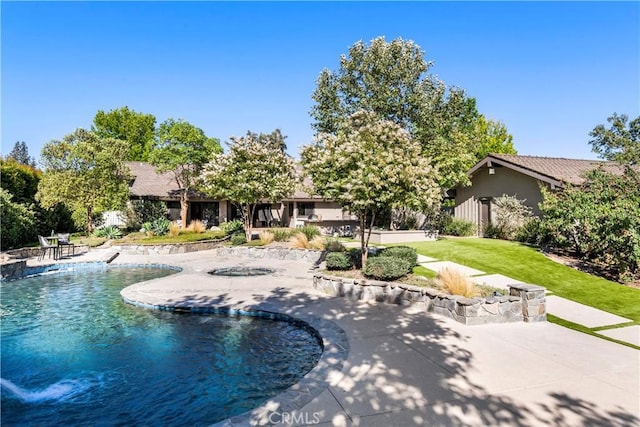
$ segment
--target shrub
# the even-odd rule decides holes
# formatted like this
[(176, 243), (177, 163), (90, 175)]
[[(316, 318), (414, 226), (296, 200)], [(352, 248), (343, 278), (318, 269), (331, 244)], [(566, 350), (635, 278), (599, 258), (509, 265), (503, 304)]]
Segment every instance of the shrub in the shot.
[(309, 246), (309, 241), (307, 237), (304, 233), (300, 232), (298, 232), (289, 239), (290, 244), (291, 243), (292, 247), (300, 249), (307, 249)]
[(308, 248), (311, 249), (324, 250), (326, 246), (326, 239), (320, 236), (315, 236), (310, 242), (309, 240)]
[(452, 218), (451, 221), (444, 225), (442, 232), (446, 235), (465, 237), (474, 235), (476, 232), (476, 227), (475, 223), (461, 219), (456, 218)]
[(505, 231), (499, 226), (489, 223), (484, 226), (483, 231), (483, 237), (487, 238), (498, 239), (507, 239)]
[(260, 241), (263, 245), (267, 245), (273, 242), (275, 238), (274, 234), (268, 230), (264, 230), (259, 233), (259, 237)]
[(142, 228), (145, 233), (149, 236), (162, 236), (166, 235), (169, 231), (171, 223), (168, 219), (164, 218), (159, 218), (153, 221), (144, 223)]
[(239, 231), (242, 231), (244, 228), (243, 222), (240, 220), (236, 219), (231, 221), (221, 223), (219, 227), (220, 227), (221, 230), (227, 234), (232, 234)]
[(475, 297), (479, 295), (479, 291), (474, 283), (464, 274), (460, 271), (455, 269), (443, 268), (439, 273), (436, 282), (443, 291), (453, 295), (458, 295), (470, 298)]
[(171, 237), (175, 237), (179, 235), (181, 230), (181, 228), (179, 224), (175, 221), (174, 221), (170, 224), (168, 234)]
[(339, 241), (334, 239), (327, 240), (325, 249), (329, 252), (344, 252), (345, 248), (343, 244)]
[(37, 239), (34, 230), (34, 211), (27, 206), (13, 202), (13, 196), (7, 191), (0, 188), (0, 237), (2, 250), (22, 245)]
[(378, 254), (378, 256), (387, 257), (397, 257), (406, 260), (413, 268), (417, 263), (417, 253), (416, 249), (411, 247), (405, 246), (393, 246), (385, 249)]
[(492, 203), (492, 212), (495, 235), (496, 238), (511, 240), (515, 239), (518, 230), (526, 224), (532, 216), (532, 209), (524, 204), (525, 200), (520, 200), (513, 196), (504, 195), (494, 199)]
[(206, 227), (202, 221), (198, 220), (193, 220), (189, 225), (187, 229), (195, 233), (201, 233), (205, 232), (207, 228)]
[(143, 200), (131, 200), (124, 211), (127, 229), (139, 229), (144, 224), (158, 219), (159, 218), (166, 218), (167, 208), (165, 203), (161, 201)]
[(348, 251), (349, 256), (351, 259), (356, 269), (362, 269), (362, 260), (361, 249), (359, 248), (350, 248)]
[(241, 245), (247, 243), (246, 237), (244, 233), (238, 233), (231, 236), (230, 241), (233, 246), (234, 245)]
[(319, 236), (321, 235), (319, 227), (311, 225), (306, 225), (296, 230), (299, 232), (302, 232), (307, 238), (307, 240), (312, 241), (314, 237)]
[(375, 257), (369, 258), (365, 266), (363, 273), (366, 277), (386, 281), (396, 280), (397, 279), (404, 276), (410, 272), (412, 267), (405, 259), (387, 256), (385, 257)]
[(108, 239), (117, 239), (122, 238), (123, 234), (121, 229), (116, 226), (107, 226), (102, 228), (97, 229), (93, 232), (94, 237), (102, 237)]
[(284, 242), (289, 240), (296, 231), (297, 230), (286, 228), (274, 228), (269, 230), (274, 236), (274, 240), (278, 242)]
[(550, 239), (548, 232), (544, 226), (540, 218), (536, 217), (533, 217), (519, 229), (515, 236), (518, 241), (535, 245), (545, 245)]
[(327, 254), (325, 261), (326, 261), (326, 268), (329, 270), (348, 270), (352, 269), (354, 265), (352, 260), (348, 253), (342, 252), (331, 252)]

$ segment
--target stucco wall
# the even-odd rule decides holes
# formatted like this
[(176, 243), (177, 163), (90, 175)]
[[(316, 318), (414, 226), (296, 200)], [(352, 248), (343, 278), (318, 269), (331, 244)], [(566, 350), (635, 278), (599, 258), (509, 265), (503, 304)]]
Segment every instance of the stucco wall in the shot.
[(531, 177), (505, 167), (494, 167), (495, 174), (489, 175), (488, 167), (479, 169), (472, 178), (472, 185), (468, 187), (457, 187), (454, 212), (454, 217), (480, 224), (480, 199), (500, 197), (505, 194), (516, 197), (521, 200), (526, 199), (525, 204), (531, 207), (535, 215), (541, 214), (537, 204), (542, 201), (542, 195), (539, 186), (539, 181)]

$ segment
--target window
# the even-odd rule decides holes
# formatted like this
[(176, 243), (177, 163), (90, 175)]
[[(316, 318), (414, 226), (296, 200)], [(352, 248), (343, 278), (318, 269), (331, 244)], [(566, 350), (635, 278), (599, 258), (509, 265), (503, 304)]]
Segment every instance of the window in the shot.
[(313, 214), (314, 207), (314, 203), (313, 202), (309, 202), (307, 203), (298, 203), (298, 215), (300, 216), (304, 216)]

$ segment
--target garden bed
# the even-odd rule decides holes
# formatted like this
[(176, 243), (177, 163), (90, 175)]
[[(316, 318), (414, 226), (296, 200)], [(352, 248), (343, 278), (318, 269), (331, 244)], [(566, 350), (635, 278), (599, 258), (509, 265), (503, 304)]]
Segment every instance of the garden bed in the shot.
[[(438, 230), (372, 230), (371, 232), (370, 243), (377, 244), (388, 244), (412, 242), (435, 241), (438, 237)], [(356, 240), (360, 237), (356, 236)], [(366, 234), (369, 231), (365, 231)]]
[(416, 305), (425, 311), (445, 316), (467, 325), (488, 324), (486, 323), (533, 322), (546, 321), (546, 309), (545, 288), (526, 284), (509, 286), (509, 295), (484, 298), (468, 298), (447, 294), (439, 290), (428, 287), (421, 287), (398, 282), (386, 282), (364, 279), (356, 279), (332, 276), (322, 273), (316, 273), (313, 279), (314, 288), (328, 295), (344, 297), (357, 300), (383, 302), (402, 305)]

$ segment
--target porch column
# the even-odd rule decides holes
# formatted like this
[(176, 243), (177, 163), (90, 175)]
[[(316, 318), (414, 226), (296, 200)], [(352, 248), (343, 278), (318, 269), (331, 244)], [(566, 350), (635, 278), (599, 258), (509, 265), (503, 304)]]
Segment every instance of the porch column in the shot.
[(224, 200), (220, 200), (219, 203), (218, 215), (219, 221), (220, 223), (229, 221), (228, 220), (228, 201)]

